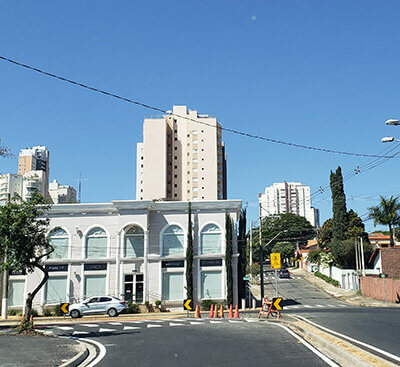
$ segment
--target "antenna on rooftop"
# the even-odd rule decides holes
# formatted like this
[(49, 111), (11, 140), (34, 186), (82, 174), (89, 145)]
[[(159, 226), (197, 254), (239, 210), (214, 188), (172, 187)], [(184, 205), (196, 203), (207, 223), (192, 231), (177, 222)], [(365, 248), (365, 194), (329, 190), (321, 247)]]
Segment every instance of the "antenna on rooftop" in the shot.
[(88, 179), (83, 179), (81, 176), (81, 171), (79, 174), (79, 179), (77, 179), (78, 183), (78, 202), (81, 203), (81, 199), (82, 187), (82, 181), (84, 181)]

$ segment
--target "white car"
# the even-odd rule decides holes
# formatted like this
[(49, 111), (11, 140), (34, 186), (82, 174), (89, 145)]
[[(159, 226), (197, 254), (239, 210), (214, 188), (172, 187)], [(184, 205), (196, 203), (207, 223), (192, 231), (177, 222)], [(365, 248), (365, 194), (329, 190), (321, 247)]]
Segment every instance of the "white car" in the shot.
[(81, 303), (73, 304), (69, 306), (69, 315), (73, 318), (78, 318), (84, 315), (97, 314), (107, 314), (111, 317), (116, 317), (122, 312), (127, 310), (127, 306), (125, 302), (115, 297), (109, 296), (96, 296), (87, 299)]

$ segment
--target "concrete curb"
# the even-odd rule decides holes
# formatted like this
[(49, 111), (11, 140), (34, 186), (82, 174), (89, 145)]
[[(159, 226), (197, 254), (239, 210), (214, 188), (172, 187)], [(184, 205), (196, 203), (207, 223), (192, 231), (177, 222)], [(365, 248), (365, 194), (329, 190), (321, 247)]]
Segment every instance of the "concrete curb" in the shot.
[(79, 348), (80, 350), (77, 355), (60, 365), (60, 367), (76, 367), (80, 365), (83, 361), (87, 359), (89, 355), (89, 351), (85, 344), (78, 340), (79, 344)]

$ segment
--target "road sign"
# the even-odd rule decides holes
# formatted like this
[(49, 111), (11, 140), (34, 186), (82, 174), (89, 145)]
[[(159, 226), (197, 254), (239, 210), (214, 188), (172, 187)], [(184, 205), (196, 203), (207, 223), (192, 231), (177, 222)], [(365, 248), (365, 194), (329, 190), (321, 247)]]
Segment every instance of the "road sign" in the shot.
[(280, 253), (272, 253), (270, 254), (271, 268), (274, 269), (280, 269), (281, 267), (281, 260)]
[(69, 303), (61, 303), (60, 305), (61, 311), (65, 314), (67, 314), (69, 311)]
[(187, 299), (183, 301), (183, 309), (189, 311), (193, 310), (194, 306), (193, 304), (193, 300), (189, 299)]
[(250, 277), (245, 276), (244, 278), (243, 276), (243, 280), (246, 281), (250, 280)]
[(283, 306), (280, 304), (283, 299), (280, 297), (278, 298), (273, 298), (272, 301), (272, 308), (276, 310), (282, 310)]

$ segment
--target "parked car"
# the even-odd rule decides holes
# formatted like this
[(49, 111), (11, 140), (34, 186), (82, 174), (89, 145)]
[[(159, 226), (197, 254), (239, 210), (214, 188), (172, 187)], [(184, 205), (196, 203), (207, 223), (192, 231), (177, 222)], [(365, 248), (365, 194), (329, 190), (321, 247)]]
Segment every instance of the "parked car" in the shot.
[(109, 296), (97, 296), (95, 297), (91, 297), (80, 303), (73, 304), (69, 306), (69, 315), (73, 318), (78, 318), (84, 315), (97, 314), (107, 314), (111, 317), (116, 317), (122, 312), (126, 312), (127, 308), (126, 302), (119, 299), (115, 297)]
[(281, 269), (279, 273), (279, 277), (282, 278), (290, 278), (290, 272), (286, 269)]

